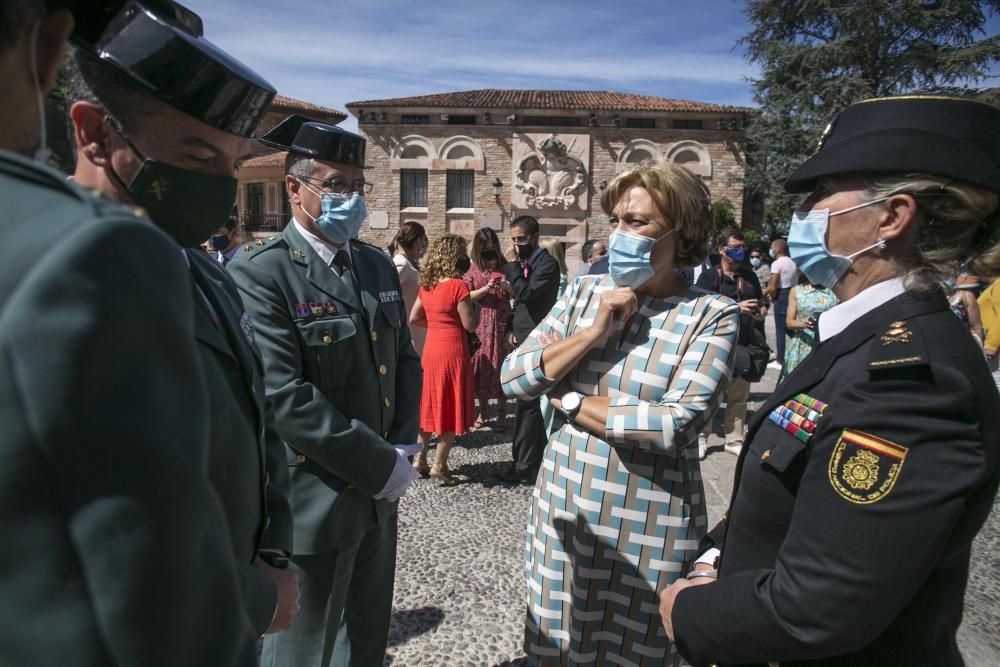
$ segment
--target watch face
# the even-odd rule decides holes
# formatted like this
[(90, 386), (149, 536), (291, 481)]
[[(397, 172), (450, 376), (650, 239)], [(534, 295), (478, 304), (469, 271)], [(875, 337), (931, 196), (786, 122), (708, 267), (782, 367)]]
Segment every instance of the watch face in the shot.
[(579, 393), (574, 392), (566, 393), (561, 400), (562, 408), (568, 412), (574, 412), (579, 408), (581, 401), (581, 397)]

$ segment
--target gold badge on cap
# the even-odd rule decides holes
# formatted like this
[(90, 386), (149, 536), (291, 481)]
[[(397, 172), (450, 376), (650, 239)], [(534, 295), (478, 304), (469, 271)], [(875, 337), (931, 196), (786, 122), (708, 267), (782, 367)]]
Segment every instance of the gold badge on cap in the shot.
[(828, 476), (834, 490), (842, 497), (855, 504), (871, 504), (883, 499), (893, 488), (901, 472), (909, 448), (853, 429), (845, 428), (831, 454), (828, 469)]
[(813, 154), (818, 153), (822, 148), (830, 135), (831, 135), (837, 120), (836, 115), (827, 125), (822, 134), (818, 142)]

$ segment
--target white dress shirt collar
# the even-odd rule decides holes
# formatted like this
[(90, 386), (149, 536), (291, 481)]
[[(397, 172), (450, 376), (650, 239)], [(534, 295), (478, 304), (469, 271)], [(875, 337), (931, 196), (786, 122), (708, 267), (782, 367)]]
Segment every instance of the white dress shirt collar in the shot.
[(905, 292), (904, 282), (902, 278), (894, 278), (882, 282), (865, 289), (847, 301), (841, 303), (820, 315), (818, 325), (819, 341), (825, 341), (841, 332), (863, 315)]
[(351, 255), (351, 250), (349, 242), (339, 247), (331, 242), (313, 234), (307, 230), (293, 217), (292, 221), (296, 229), (306, 241), (310, 245), (323, 261), (326, 265), (331, 266), (336, 253), (341, 249), (345, 249), (348, 255), (349, 261), (353, 262)]

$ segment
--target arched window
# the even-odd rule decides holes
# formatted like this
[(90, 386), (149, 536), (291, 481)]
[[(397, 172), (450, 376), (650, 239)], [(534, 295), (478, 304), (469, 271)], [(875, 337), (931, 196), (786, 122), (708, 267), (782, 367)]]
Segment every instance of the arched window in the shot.
[(483, 171), (485, 167), (484, 155), (478, 142), (470, 137), (461, 135), (451, 137), (444, 141), (438, 152), (445, 162), (443, 166), (446, 169), (454, 169)]
[(430, 169), (432, 161), (438, 156), (432, 143), (420, 135), (410, 135), (401, 138), (393, 145), (390, 155), (390, 168), (395, 169)]
[(649, 140), (643, 139), (636, 139), (629, 142), (624, 146), (619, 154), (616, 166), (616, 174), (643, 163), (661, 160), (663, 157), (662, 152), (658, 145)]
[(712, 161), (707, 149), (701, 144), (695, 141), (685, 140), (673, 144), (667, 152), (667, 159), (688, 169), (694, 173), (705, 178), (712, 178)]

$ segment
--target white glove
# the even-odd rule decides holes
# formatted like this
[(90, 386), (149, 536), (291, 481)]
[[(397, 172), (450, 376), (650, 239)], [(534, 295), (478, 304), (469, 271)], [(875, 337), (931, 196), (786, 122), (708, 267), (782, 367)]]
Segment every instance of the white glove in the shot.
[(395, 502), (405, 494), (410, 484), (418, 475), (411, 465), (408, 459), (408, 448), (417, 447), (419, 452), (419, 445), (401, 445), (395, 447), (397, 456), (393, 469), (382, 490), (375, 495), (374, 499), (384, 499), (390, 502)]

